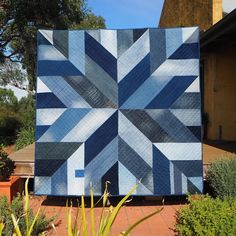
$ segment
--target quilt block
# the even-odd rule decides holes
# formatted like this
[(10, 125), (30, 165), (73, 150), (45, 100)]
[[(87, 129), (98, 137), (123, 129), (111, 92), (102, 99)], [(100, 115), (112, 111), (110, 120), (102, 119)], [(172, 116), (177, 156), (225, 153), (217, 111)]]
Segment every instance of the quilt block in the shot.
[(38, 35), (38, 62), (37, 95), (35, 161), (35, 194), (56, 195), (89, 195), (90, 187), (94, 189), (95, 195), (102, 195), (105, 182), (110, 180), (109, 192), (113, 195), (124, 195), (140, 180), (142, 181), (133, 195), (166, 195), (202, 192), (202, 155), (201, 132), (201, 105), (199, 79), (199, 32), (197, 27), (165, 29), (151, 28), (127, 30), (78, 30), (73, 31), (61, 30), (39, 30)]

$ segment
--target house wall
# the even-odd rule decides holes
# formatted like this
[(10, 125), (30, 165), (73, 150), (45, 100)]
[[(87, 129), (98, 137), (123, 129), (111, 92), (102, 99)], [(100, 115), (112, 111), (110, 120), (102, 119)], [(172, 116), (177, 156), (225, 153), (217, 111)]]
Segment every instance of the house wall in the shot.
[(199, 26), (201, 30), (205, 30), (209, 28), (221, 19), (222, 19), (222, 0), (169, 0), (165, 0), (160, 20), (159, 27), (166, 27), (189, 26)]
[(208, 117), (207, 134), (207, 138), (211, 140), (236, 140), (236, 45), (231, 45), (227, 47), (224, 45), (216, 47), (213, 52), (202, 54), (202, 56), (204, 63), (204, 110)]

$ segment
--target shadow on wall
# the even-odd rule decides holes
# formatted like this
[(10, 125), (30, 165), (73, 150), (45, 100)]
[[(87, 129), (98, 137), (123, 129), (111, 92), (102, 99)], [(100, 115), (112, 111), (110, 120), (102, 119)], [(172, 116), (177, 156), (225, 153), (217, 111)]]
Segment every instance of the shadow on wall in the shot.
[(236, 153), (236, 141), (218, 141), (204, 140), (203, 143), (207, 145), (209, 145), (216, 148), (229, 152), (233, 154), (234, 153)]

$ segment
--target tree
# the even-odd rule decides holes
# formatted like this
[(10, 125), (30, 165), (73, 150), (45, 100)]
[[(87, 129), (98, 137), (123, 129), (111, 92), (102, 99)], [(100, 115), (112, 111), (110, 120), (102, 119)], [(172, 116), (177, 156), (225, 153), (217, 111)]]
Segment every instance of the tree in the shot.
[(1, 78), (0, 82), (0, 86), (12, 85), (13, 86), (27, 91), (30, 92), (27, 85), (27, 76), (25, 71), (23, 70), (22, 69), (20, 63), (11, 62), (9, 59), (4, 62), (6, 63), (1, 63), (0, 66), (0, 74)]
[(17, 107), (17, 105), (18, 101), (16, 96), (15, 96), (13, 91), (9, 89), (4, 88), (0, 88), (0, 106), (3, 107), (7, 107), (11, 109), (13, 109)]
[(88, 13), (82, 21), (81, 21), (79, 25), (75, 26), (75, 29), (94, 29), (98, 28), (99, 25), (101, 29), (102, 28), (105, 28), (104, 18), (103, 18), (100, 16), (96, 16), (92, 13), (89, 14)]
[(33, 95), (29, 94), (27, 97), (22, 97), (18, 103), (18, 112), (21, 118), (22, 127), (24, 128), (31, 127), (29, 128), (34, 128), (35, 124), (35, 95)]
[(0, 88), (0, 144), (2, 143), (5, 145), (12, 144), (16, 142), (16, 148), (17, 150), (25, 146), (34, 142), (34, 137), (35, 115), (35, 95), (30, 94), (26, 97), (21, 98), (19, 102), (16, 98), (13, 91), (9, 89)]
[(26, 97), (23, 97), (18, 103), (18, 113), (20, 116), (21, 126), (18, 132), (17, 131), (16, 147), (15, 145), (16, 150), (18, 150), (34, 142), (34, 138), (35, 136), (34, 132), (35, 120), (35, 95), (30, 94)]
[[(20, 62), (27, 73), (28, 85), (29, 90), (35, 90), (36, 84), (36, 44), (37, 46), (36, 34), (38, 29), (74, 29), (84, 27), (101, 28), (105, 28), (105, 22), (103, 18), (95, 16), (88, 8), (86, 0), (6, 0), (0, 0), (0, 62)], [(17, 87), (22, 87), (21, 75), (19, 75), (17, 68), (12, 68), (13, 73), (18, 75), (16, 76), (18, 82), (14, 82)], [(5, 79), (9, 84), (10, 76), (9, 80)]]
[(6, 145), (7, 144), (14, 143), (14, 142), (16, 138), (17, 132), (19, 128), (21, 123), (19, 114), (17, 112), (18, 107), (18, 103), (17, 99), (14, 94), (14, 92), (9, 89), (0, 88), (0, 144), (2, 143)]

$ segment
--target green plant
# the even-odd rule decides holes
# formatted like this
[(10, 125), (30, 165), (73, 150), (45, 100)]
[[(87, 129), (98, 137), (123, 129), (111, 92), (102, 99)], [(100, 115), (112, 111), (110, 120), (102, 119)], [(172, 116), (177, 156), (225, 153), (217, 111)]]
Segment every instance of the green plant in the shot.
[(7, 236), (12, 236), (15, 231), (17, 235), (32, 236), (37, 236), (48, 228), (50, 224), (54, 219), (55, 217), (48, 218), (43, 214), (38, 211), (35, 215), (29, 206), (28, 183), (27, 179), (26, 184), (25, 196), (23, 197), (19, 195), (15, 198), (14, 198), (11, 204), (9, 204), (6, 197), (0, 197), (0, 223), (0, 230), (2, 226), (2, 235)]
[(18, 112), (21, 118), (21, 126), (17, 133), (17, 136), (15, 149), (18, 150), (23, 148), (28, 145), (33, 143), (34, 141), (35, 117), (35, 96), (30, 94), (26, 97), (21, 98), (21, 99), (18, 104)]
[[(111, 206), (107, 209), (107, 206), (109, 194), (107, 188), (107, 184), (106, 182), (104, 193), (99, 201), (102, 201), (102, 211), (100, 217), (99, 224), (96, 229), (95, 225), (94, 212), (94, 206), (95, 208), (94, 201), (93, 191), (91, 188), (90, 193), (91, 206), (90, 209), (90, 221), (87, 221), (85, 210), (84, 196), (81, 196), (81, 207), (78, 206), (73, 224), (72, 223), (72, 219), (71, 214), (72, 210), (72, 206), (68, 207), (67, 203), (67, 217), (66, 215), (67, 220), (68, 236), (76, 236), (81, 235), (78, 229), (78, 223), (77, 218), (78, 220), (79, 209), (81, 209), (82, 223), (81, 221), (82, 229), (82, 235), (85, 236), (91, 235), (94, 236), (107, 236), (110, 234), (111, 228), (122, 206), (128, 199), (136, 189), (138, 186), (138, 184), (133, 187), (130, 191), (115, 207)], [(163, 209), (164, 208), (158, 209), (152, 213), (143, 218), (142, 218), (132, 225), (126, 230), (119, 235), (128, 236), (131, 231), (138, 225), (149, 218), (158, 213)], [(91, 234), (88, 233), (88, 224), (90, 224)]]
[(14, 172), (15, 166), (15, 162), (9, 158), (7, 153), (3, 150), (3, 146), (1, 145), (0, 145), (0, 180), (4, 180), (4, 181), (9, 179), (10, 175)]
[(19, 150), (27, 146), (28, 145), (32, 144), (34, 141), (34, 128), (30, 127), (27, 128), (23, 127), (18, 134), (17, 138), (16, 143), (15, 149), (18, 150)]
[(216, 160), (218, 161), (213, 162), (209, 168), (207, 175), (207, 179), (211, 188), (213, 192), (214, 196), (217, 196), (221, 198), (228, 197), (236, 197), (236, 154), (233, 158), (221, 160)]
[(177, 216), (176, 231), (178, 235), (185, 236), (206, 236), (204, 235), (211, 236), (236, 236), (236, 199), (226, 199), (222, 200), (218, 198), (214, 199), (209, 196), (191, 196), (188, 198), (189, 204), (178, 211)]

